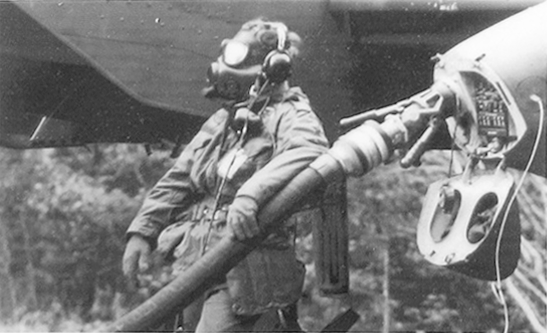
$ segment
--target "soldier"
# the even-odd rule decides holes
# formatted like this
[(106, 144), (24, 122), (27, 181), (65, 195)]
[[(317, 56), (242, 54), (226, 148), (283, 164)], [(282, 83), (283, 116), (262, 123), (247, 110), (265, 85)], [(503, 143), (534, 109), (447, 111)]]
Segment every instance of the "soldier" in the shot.
[[(320, 121), (311, 108), (308, 99), (299, 87), (289, 87), (288, 79), (291, 73), (291, 65), (299, 50), (301, 39), (281, 22), (271, 22), (261, 18), (247, 22), (233, 38), (222, 41), (220, 58), (211, 65), (208, 74), (211, 85), (205, 92), (206, 97), (221, 97), (229, 102), (206, 121), (199, 132), (184, 149), (174, 165), (159, 181), (147, 196), (140, 210), (127, 231), (128, 239), (123, 261), (124, 273), (133, 279), (138, 271), (145, 269), (152, 249), (174, 257), (173, 268), (176, 273), (184, 270), (223, 237), (229, 235), (244, 243), (258, 234), (257, 212), (291, 179), (327, 150), (328, 144)], [(205, 295), (197, 332), (258, 331), (272, 331), (276, 328), (285, 331), (299, 331), (295, 306), (301, 294), (305, 271), (302, 263), (297, 260), (294, 250), (295, 218), (289, 218), (273, 233)]]

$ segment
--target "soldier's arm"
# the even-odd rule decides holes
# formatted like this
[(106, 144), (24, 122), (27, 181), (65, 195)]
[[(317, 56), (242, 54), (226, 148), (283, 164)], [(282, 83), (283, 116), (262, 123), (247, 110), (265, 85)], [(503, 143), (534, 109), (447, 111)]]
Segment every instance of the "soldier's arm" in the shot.
[(326, 152), (328, 148), (328, 143), (321, 123), (317, 116), (308, 108), (297, 108), (291, 111), (281, 114), (277, 122), (274, 131), (276, 139), (276, 148), (273, 159), (260, 170), (255, 173), (237, 192), (237, 196), (244, 196), (253, 198), (260, 207), (285, 185), (319, 156)]
[(191, 172), (196, 150), (208, 144), (225, 118), (225, 112), (220, 110), (206, 121), (199, 132), (185, 148), (173, 166), (157, 183), (147, 195), (140, 209), (127, 231), (128, 236), (137, 234), (145, 238), (153, 244), (161, 230), (176, 220), (180, 219), (182, 214), (194, 201), (198, 190), (191, 178)]

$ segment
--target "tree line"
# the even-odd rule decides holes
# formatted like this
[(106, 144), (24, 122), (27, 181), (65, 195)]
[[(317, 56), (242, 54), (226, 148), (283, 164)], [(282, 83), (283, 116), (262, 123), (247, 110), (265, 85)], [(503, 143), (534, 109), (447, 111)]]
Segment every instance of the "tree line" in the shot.
[[(50, 330), (59, 330), (59, 321), (75, 315), (83, 322), (115, 320), (154, 292), (169, 280), (168, 267), (143, 278), (144, 286), (139, 290), (128, 290), (121, 272), (121, 259), (125, 244), (125, 230), (137, 211), (146, 193), (174, 162), (169, 151), (156, 150), (150, 155), (139, 145), (97, 145), (86, 148), (68, 148), (18, 151), (7, 149), (0, 150), (1, 187), (0, 226), (0, 317), (4, 323), (15, 323), (37, 312), (50, 314)], [(349, 223), (350, 275), (350, 296), (343, 298), (324, 298), (316, 289), (310, 226), (301, 226), (298, 241), (299, 255), (308, 268), (304, 295), (300, 305), (301, 325), (309, 331), (319, 330), (344, 309), (351, 305), (362, 317), (354, 327), (354, 331), (482, 331), (501, 332), (505, 324), (504, 311), (488, 282), (476, 280), (425, 262), (416, 247), (416, 226), (424, 194), (429, 183), (447, 176), (447, 156), (433, 153), (426, 155), (422, 168), (403, 170), (395, 163), (381, 167), (359, 179), (349, 179), (347, 184)], [(532, 177), (525, 185), (520, 196), (523, 246), (523, 257), (515, 274), (504, 282), (512, 330), (537, 330), (545, 325), (545, 265), (546, 251), (545, 218), (547, 194), (547, 184), (543, 178)]]

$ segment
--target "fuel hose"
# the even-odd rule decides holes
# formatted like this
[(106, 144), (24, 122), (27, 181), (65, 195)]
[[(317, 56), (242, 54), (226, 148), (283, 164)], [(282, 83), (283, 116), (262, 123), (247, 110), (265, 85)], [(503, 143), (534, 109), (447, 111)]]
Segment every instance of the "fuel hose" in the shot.
[(345, 177), (343, 169), (336, 159), (327, 154), (321, 156), (296, 176), (270, 201), (259, 211), (258, 218), (261, 231), (260, 235), (248, 241), (242, 242), (228, 236), (220, 240), (218, 244), (197, 261), (188, 269), (180, 274), (172, 281), (140, 305), (116, 321), (107, 331), (125, 332), (146, 331), (157, 325), (164, 316), (174, 308), (183, 308), (189, 305), (226, 275), (229, 271), (248, 255), (267, 235), (280, 226), (282, 221), (286, 218), (302, 199), (324, 184)]

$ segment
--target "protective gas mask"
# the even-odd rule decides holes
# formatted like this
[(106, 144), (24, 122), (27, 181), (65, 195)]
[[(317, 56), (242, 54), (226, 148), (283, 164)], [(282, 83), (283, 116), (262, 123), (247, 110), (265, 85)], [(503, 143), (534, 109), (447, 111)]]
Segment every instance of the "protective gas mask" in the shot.
[(220, 55), (216, 62), (212, 63), (208, 70), (207, 76), (210, 86), (204, 89), (204, 96), (208, 98), (218, 97), (230, 100), (243, 100), (248, 96), (251, 88), (259, 78), (263, 82), (279, 83), (284, 81), (291, 75), (291, 59), (298, 52), (295, 43), (300, 39), (293, 32), (289, 33), (287, 28), (283, 23), (275, 22), (268, 22), (258, 19), (244, 24), (239, 32), (231, 39), (227, 39), (222, 42)]

